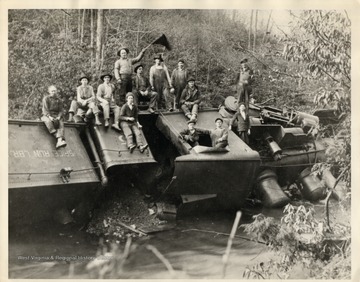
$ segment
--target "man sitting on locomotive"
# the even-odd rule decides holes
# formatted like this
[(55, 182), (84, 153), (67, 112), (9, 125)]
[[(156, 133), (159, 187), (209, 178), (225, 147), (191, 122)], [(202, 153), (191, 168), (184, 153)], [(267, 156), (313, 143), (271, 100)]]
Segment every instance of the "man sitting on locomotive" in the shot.
[(49, 95), (45, 96), (42, 103), (42, 115), (41, 119), (45, 124), (49, 132), (56, 137), (57, 141), (56, 145), (56, 149), (61, 147), (65, 147), (67, 144), (64, 137), (64, 132), (63, 109), (63, 103), (59, 98), (57, 94), (57, 89), (54, 85), (48, 86)]
[(134, 98), (136, 99), (135, 103), (138, 105), (140, 100), (145, 100), (150, 101), (149, 105), (149, 109), (148, 109), (150, 113), (155, 113), (155, 110), (157, 110), (157, 99), (158, 93), (154, 91), (151, 90), (150, 82), (149, 81), (143, 74), (143, 66), (144, 65), (140, 64), (136, 66), (135, 65), (134, 71), (136, 74), (133, 81), (133, 88)]
[[(140, 130), (142, 127), (138, 120), (138, 109), (134, 102), (134, 95), (131, 91), (126, 94), (126, 103), (122, 107), (120, 113), (120, 125), (123, 131), (127, 141), (127, 145), (131, 154), (138, 145), (139, 150), (142, 154), (148, 146), (148, 144), (144, 144), (144, 139), (142, 134)], [(134, 140), (134, 135), (136, 136), (136, 141), (137, 145), (136, 147)]]
[(228, 144), (228, 131), (227, 129), (222, 127), (223, 123), (223, 119), (221, 118), (216, 118), (215, 121), (215, 129), (209, 130), (200, 129), (203, 134), (209, 134), (212, 142), (212, 147), (217, 148), (225, 148)]
[(195, 80), (194, 77), (189, 77), (187, 80), (188, 85), (186, 86), (181, 95), (180, 100), (180, 105), (186, 117), (191, 120), (196, 121), (197, 119), (199, 104), (201, 100), (200, 97), (200, 92), (198, 88), (195, 84)]
[(114, 84), (110, 83), (112, 77), (113, 76), (107, 73), (102, 75), (101, 74), (100, 79), (104, 82), (98, 86), (97, 93), (97, 98), (103, 111), (105, 123), (104, 125), (105, 127), (109, 127), (110, 123), (110, 112), (114, 112), (114, 122), (112, 126), (112, 128), (119, 130), (120, 130), (119, 123), (120, 109), (121, 108), (116, 105), (114, 98), (114, 92), (115, 88)]
[(191, 147), (195, 147), (195, 146), (199, 145), (199, 135), (203, 133), (202, 132), (196, 128), (194, 127), (196, 123), (194, 120), (190, 120), (186, 123), (188, 124), (188, 128), (181, 131), (180, 134), (179, 138), (180, 138), (188, 142)]
[(81, 85), (77, 87), (77, 99), (72, 101), (70, 106), (69, 113), (69, 120), (70, 122), (74, 113), (83, 118), (86, 123), (94, 114), (95, 118), (95, 125), (101, 125), (98, 115), (99, 114), (99, 110), (96, 104), (96, 100), (94, 92), (92, 86), (88, 85), (89, 79), (86, 75), (82, 75), (79, 79)]

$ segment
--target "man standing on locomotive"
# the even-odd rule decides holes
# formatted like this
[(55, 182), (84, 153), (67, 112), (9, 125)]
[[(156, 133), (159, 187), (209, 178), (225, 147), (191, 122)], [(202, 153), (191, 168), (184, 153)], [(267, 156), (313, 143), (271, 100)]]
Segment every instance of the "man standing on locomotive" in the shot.
[(65, 147), (67, 144), (64, 137), (64, 132), (63, 109), (63, 103), (59, 98), (57, 94), (57, 89), (54, 85), (48, 86), (48, 91), (49, 95), (45, 96), (43, 100), (42, 107), (42, 115), (41, 119), (45, 124), (49, 132), (56, 137), (57, 141), (56, 145), (56, 149), (61, 147)]
[(246, 57), (245, 59), (241, 60), (240, 65), (240, 70), (239, 77), (237, 85), (237, 90), (238, 100), (239, 104), (241, 102), (245, 103), (246, 110), (248, 111), (249, 109), (249, 97), (252, 91), (252, 89), (251, 85), (253, 81), (253, 72), (247, 64), (248, 60)]
[(185, 62), (183, 59), (179, 59), (177, 68), (173, 70), (171, 77), (171, 82), (173, 86), (173, 87), (170, 91), (170, 92), (174, 92), (175, 95), (174, 100), (174, 107), (175, 109), (179, 109), (180, 98), (183, 91), (187, 84), (188, 72), (186, 68), (185, 70)]
[(172, 87), (170, 76), (168, 70), (166, 66), (163, 62), (163, 57), (159, 54), (154, 56), (155, 63), (150, 69), (149, 73), (149, 77), (151, 88), (151, 90), (157, 92), (158, 94), (157, 98), (158, 102), (158, 109), (167, 109), (172, 112), (172, 106), (169, 88), (173, 88)]
[(146, 49), (141, 50), (141, 51), (137, 57), (132, 59), (128, 58), (129, 48), (121, 48), (116, 54), (121, 57), (115, 62), (115, 66), (114, 71), (116, 80), (120, 87), (118, 89), (115, 96), (116, 104), (121, 107), (125, 102), (125, 94), (132, 91), (132, 65), (140, 61), (143, 57)]

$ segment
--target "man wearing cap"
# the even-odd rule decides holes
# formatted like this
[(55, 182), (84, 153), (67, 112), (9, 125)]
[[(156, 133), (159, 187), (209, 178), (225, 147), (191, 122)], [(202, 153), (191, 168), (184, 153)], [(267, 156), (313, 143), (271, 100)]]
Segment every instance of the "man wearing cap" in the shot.
[(168, 89), (172, 87), (170, 76), (168, 70), (166, 66), (163, 62), (163, 57), (159, 54), (154, 56), (155, 63), (150, 69), (149, 74), (149, 78), (152, 91), (158, 92), (157, 100), (158, 104), (158, 108), (163, 109), (167, 109), (172, 112), (172, 103), (170, 95), (170, 90)]
[(132, 59), (128, 58), (129, 49), (124, 47), (117, 52), (117, 54), (120, 58), (115, 62), (114, 73), (118, 84), (120, 84), (120, 88), (117, 91), (115, 99), (117, 104), (121, 107), (125, 102), (125, 97), (126, 93), (132, 91), (132, 65), (138, 62), (144, 57), (145, 49), (141, 50), (141, 51), (137, 57)]
[(144, 65), (140, 64), (136, 66), (135, 65), (134, 71), (136, 74), (133, 81), (133, 92), (135, 97), (135, 103), (138, 104), (140, 99), (141, 100), (150, 100), (149, 107), (149, 112), (154, 114), (156, 109), (157, 111), (157, 99), (158, 93), (154, 91), (151, 91), (151, 87), (149, 81), (143, 74), (143, 66)]
[(56, 149), (67, 146), (64, 136), (64, 132), (63, 109), (63, 103), (59, 98), (57, 94), (57, 89), (54, 85), (50, 85), (48, 89), (49, 95), (45, 96), (42, 103), (42, 115), (41, 119), (45, 124), (49, 132), (56, 137), (57, 141), (56, 145)]
[(109, 127), (110, 123), (110, 112), (114, 112), (114, 123), (112, 127), (118, 130), (120, 130), (119, 125), (119, 121), (120, 109), (116, 104), (113, 95), (115, 88), (114, 84), (110, 83), (111, 79), (112, 79), (112, 75), (106, 73), (102, 75), (101, 74), (100, 79), (104, 82), (98, 86), (97, 93), (97, 98), (100, 103), (101, 108), (102, 106), (104, 117), (105, 123), (105, 127)]
[(87, 122), (94, 114), (95, 118), (95, 125), (101, 125), (98, 115), (99, 114), (99, 110), (96, 104), (96, 100), (94, 92), (92, 86), (88, 85), (89, 79), (84, 73), (79, 79), (81, 85), (77, 87), (77, 97), (76, 101), (73, 100), (70, 106), (69, 115), (69, 121), (71, 121), (71, 117), (76, 111), (76, 114), (84, 118), (84, 121)]
[(140, 130), (142, 127), (138, 120), (138, 109), (134, 102), (134, 94), (129, 91), (126, 95), (126, 103), (122, 107), (120, 113), (120, 125), (125, 135), (127, 142), (128, 149), (130, 150), (130, 153), (132, 153), (136, 147), (134, 140), (134, 136), (135, 134), (137, 146), (142, 154), (148, 146), (148, 144), (144, 144), (144, 139), (142, 134)]
[(171, 81), (173, 88), (170, 89), (170, 93), (175, 94), (174, 101), (175, 101), (174, 105), (175, 109), (178, 109), (179, 107), (180, 98), (183, 91), (187, 84), (188, 72), (185, 68), (185, 62), (183, 59), (179, 59), (177, 68), (173, 70), (171, 77)]
[(233, 96), (229, 96), (224, 100), (224, 104), (219, 107), (219, 113), (224, 122), (223, 126), (229, 126), (230, 122), (234, 115), (237, 111), (239, 106), (238, 103), (237, 99)]
[(223, 123), (223, 119), (221, 118), (216, 118), (215, 121), (215, 129), (209, 130), (204, 129), (200, 129), (200, 131), (204, 134), (209, 134), (212, 142), (212, 147), (217, 148), (225, 148), (228, 144), (228, 131), (227, 129), (222, 127)]
[(235, 113), (230, 123), (229, 130), (231, 130), (232, 126), (234, 126), (236, 121), (238, 136), (247, 144), (249, 144), (249, 140), (248, 135), (250, 135), (250, 121), (248, 113), (246, 112), (246, 108), (244, 102), (240, 102), (238, 111)]
[(188, 124), (188, 129), (185, 129), (180, 132), (180, 138), (186, 141), (193, 147), (199, 145), (199, 137), (202, 132), (196, 128), (194, 127), (196, 123), (194, 120), (190, 120), (186, 123)]
[(181, 108), (185, 114), (186, 117), (191, 120), (195, 120), (196, 121), (198, 113), (199, 104), (201, 100), (200, 96), (200, 92), (198, 88), (195, 84), (195, 78), (190, 76), (187, 80), (187, 85), (183, 91), (181, 95), (179, 105), (180, 103)]
[(251, 85), (253, 81), (253, 72), (247, 64), (248, 60), (249, 59), (245, 58), (241, 60), (240, 65), (240, 70), (239, 77), (237, 85), (237, 89), (238, 101), (240, 102), (244, 102), (245, 104), (246, 109), (248, 112), (249, 106), (249, 97), (252, 91)]

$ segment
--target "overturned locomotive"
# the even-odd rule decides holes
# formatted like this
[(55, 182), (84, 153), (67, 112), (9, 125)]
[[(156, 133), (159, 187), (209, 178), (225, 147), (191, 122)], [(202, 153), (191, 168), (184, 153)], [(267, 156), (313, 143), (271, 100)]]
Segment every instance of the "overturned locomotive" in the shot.
[[(77, 221), (87, 220), (91, 210), (99, 195), (109, 182), (117, 181), (118, 189), (127, 189), (122, 186), (123, 179), (132, 178), (136, 180), (145, 194), (169, 195), (178, 210), (184, 212), (188, 209), (241, 209), (250, 194), (254, 194), (261, 199), (263, 204), (270, 207), (281, 207), (290, 201), (282, 187), (298, 181), (301, 185), (304, 197), (315, 202), (324, 196), (324, 188), (317, 177), (310, 174), (310, 170), (313, 164), (324, 160), (324, 146), (311, 134), (319, 122), (319, 117), (295, 111), (283, 111), (275, 108), (250, 104), (249, 112), (251, 127), (250, 144), (246, 144), (231, 130), (228, 135), (229, 143), (227, 150), (212, 150), (209, 136), (201, 136), (199, 141), (200, 145), (193, 147), (178, 137), (180, 131), (186, 127), (186, 119), (182, 112), (160, 112), (154, 115), (142, 110), (139, 117), (149, 148), (143, 153), (137, 150), (131, 153), (127, 149), (125, 135), (111, 129), (97, 126), (86, 126), (83, 122), (65, 124), (68, 146), (56, 150), (44, 124), (38, 121), (9, 120), (9, 215), (10, 225), (19, 222), (32, 222), (55, 217), (59, 217), (63, 223), (67, 223), (67, 216), (75, 217)], [(236, 101), (231, 95), (219, 109), (202, 109), (199, 113), (197, 126), (204, 128), (211, 128), (216, 117), (222, 117), (226, 127), (236, 109)], [(159, 188), (159, 181), (167, 183), (164, 188)]]

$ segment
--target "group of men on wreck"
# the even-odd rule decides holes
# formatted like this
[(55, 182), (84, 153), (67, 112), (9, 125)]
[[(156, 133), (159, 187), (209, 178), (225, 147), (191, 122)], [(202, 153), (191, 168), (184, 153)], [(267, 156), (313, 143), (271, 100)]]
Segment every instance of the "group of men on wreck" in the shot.
[[(100, 76), (102, 83), (98, 87), (95, 95), (93, 87), (89, 85), (90, 77), (83, 73), (79, 78), (79, 85), (76, 90), (76, 98), (71, 102), (68, 121), (72, 122), (75, 115), (80, 116), (87, 123), (94, 117), (94, 126), (103, 126), (98, 115), (102, 112), (104, 120), (104, 126), (123, 132), (126, 138), (127, 146), (131, 154), (137, 146), (142, 154), (148, 146), (141, 132), (142, 127), (138, 120), (139, 109), (138, 105), (144, 101), (148, 102), (148, 111), (153, 114), (160, 110), (170, 111), (177, 110), (182, 110), (188, 120), (188, 128), (180, 132), (179, 137), (186, 141), (193, 147), (198, 144), (200, 134), (208, 134), (211, 138), (213, 148), (225, 148), (228, 144), (228, 131), (235, 127), (240, 138), (247, 143), (250, 132), (250, 124), (248, 112), (249, 106), (249, 96), (251, 92), (252, 72), (247, 63), (247, 59), (243, 59), (240, 63), (240, 70), (237, 85), (237, 105), (236, 112), (231, 119), (229, 127), (223, 128), (223, 119), (219, 117), (215, 121), (215, 129), (210, 130), (195, 128), (198, 116), (199, 106), (202, 98), (198, 87), (195, 83), (195, 79), (186, 68), (184, 59), (179, 59), (176, 67), (170, 76), (169, 71), (160, 54), (154, 55), (154, 64), (149, 71), (149, 80), (144, 74), (144, 67), (140, 62), (144, 55), (146, 49), (143, 49), (136, 58), (128, 58), (129, 48), (121, 48), (117, 53), (119, 58), (115, 63), (114, 72), (116, 83), (111, 83), (113, 76), (109, 73), (105, 73)], [(58, 96), (56, 86), (52, 85), (48, 89), (49, 94), (43, 98), (42, 119), (51, 134), (57, 138), (56, 148), (65, 147), (63, 105), (61, 100)], [(110, 124), (110, 113), (114, 115), (113, 125)]]

